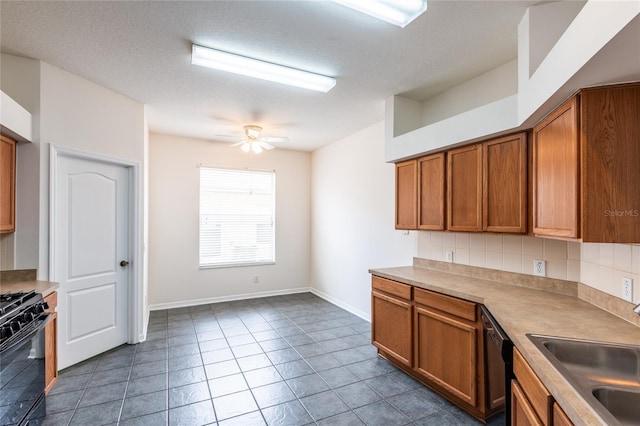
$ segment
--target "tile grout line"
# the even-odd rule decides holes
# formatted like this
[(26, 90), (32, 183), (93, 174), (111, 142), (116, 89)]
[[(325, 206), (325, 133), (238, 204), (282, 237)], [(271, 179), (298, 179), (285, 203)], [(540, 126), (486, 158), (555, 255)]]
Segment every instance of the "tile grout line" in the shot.
[(138, 348), (138, 344), (132, 346), (134, 347), (133, 354), (130, 367), (129, 366), (129, 371), (126, 382), (124, 392), (122, 398), (120, 409), (116, 422), (119, 425), (121, 421), (121, 417), (123, 412), (127, 394), (128, 389), (131, 379), (133, 369)]
[[(253, 398), (259, 413), (265, 424), (268, 424), (266, 419), (258, 402), (256, 398), (252, 388), (250, 387), (245, 375), (245, 371), (241, 371), (241, 373)], [(265, 349), (261, 347), (251, 331), (248, 327), (246, 323), (241, 319), (242, 322), (250, 333), (252, 337), (261, 348), (263, 350)], [(234, 359), (237, 364), (237, 359), (234, 352)], [(258, 313), (263, 320), (269, 322), (263, 318), (261, 314)], [(272, 362), (272, 366), (275, 367)], [(232, 352), (233, 354), (233, 349)]]

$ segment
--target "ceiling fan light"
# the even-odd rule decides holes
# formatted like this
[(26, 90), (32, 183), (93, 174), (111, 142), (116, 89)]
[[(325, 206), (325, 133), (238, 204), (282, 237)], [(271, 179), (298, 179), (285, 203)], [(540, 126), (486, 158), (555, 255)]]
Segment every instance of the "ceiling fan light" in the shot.
[(247, 76), (251, 77), (327, 93), (336, 83), (335, 78), (329, 77), (252, 58), (192, 44), (192, 64)]
[(262, 129), (261, 127), (253, 125), (246, 125), (248, 126), (244, 126), (246, 136), (249, 138), (253, 139), (257, 139), (260, 137), (260, 133)]
[(256, 154), (260, 154), (263, 150), (259, 143), (255, 142), (253, 142), (252, 144), (251, 142), (253, 152)]
[(332, 0), (335, 2), (358, 11), (398, 26), (403, 28), (427, 10), (427, 0)]
[(251, 149), (254, 153), (259, 154), (262, 152), (262, 148), (258, 142), (251, 142)]
[(251, 150), (251, 143), (249, 142), (245, 142), (245, 143), (241, 145), (242, 152), (243, 151), (247, 153)]

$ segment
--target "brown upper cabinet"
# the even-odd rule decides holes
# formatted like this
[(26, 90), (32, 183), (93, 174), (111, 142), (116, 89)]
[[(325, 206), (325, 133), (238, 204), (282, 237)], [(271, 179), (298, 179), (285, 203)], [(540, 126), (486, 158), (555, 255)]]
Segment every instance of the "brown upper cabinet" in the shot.
[(490, 232), (527, 233), (527, 200), (528, 196), (527, 179), (527, 136), (525, 132), (494, 139), (483, 144), (483, 230)]
[(418, 159), (418, 229), (425, 230), (445, 230), (445, 153), (438, 153)]
[(16, 142), (13, 140), (3, 135), (0, 135), (0, 233), (9, 233), (15, 231), (15, 180), (16, 158)]
[(476, 144), (448, 151), (447, 156), (447, 229), (453, 231), (465, 231), (478, 232), (482, 231), (482, 197), (483, 193), (482, 186), (482, 144)]
[(452, 231), (480, 231), (514, 233), (527, 233), (527, 180), (527, 135), (523, 132), (486, 141), (482, 143), (459, 148), (448, 152), (448, 229)]
[(405, 229), (466, 231), (477, 232), (483, 231), (494, 232), (525, 233), (527, 229), (527, 190), (527, 133), (518, 133), (480, 143), (422, 157), (418, 159), (396, 164), (396, 229)]
[(640, 178), (640, 84), (636, 83), (583, 89), (555, 110), (533, 128), (533, 231), (535, 235), (580, 239), (584, 242), (639, 243), (640, 239), (640, 193), (636, 184)]
[(417, 160), (411, 160), (396, 164), (396, 218), (395, 229), (417, 229), (417, 199), (418, 195), (417, 186)]

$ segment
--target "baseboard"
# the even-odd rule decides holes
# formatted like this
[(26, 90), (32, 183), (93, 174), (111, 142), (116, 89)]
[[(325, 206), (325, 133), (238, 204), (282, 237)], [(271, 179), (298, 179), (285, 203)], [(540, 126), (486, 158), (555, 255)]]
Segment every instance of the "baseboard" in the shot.
[(249, 299), (293, 294), (309, 292), (313, 292), (311, 288), (307, 287), (302, 287), (300, 288), (289, 289), (252, 293), (246, 293), (233, 295), (199, 299), (194, 299), (181, 301), (153, 304), (148, 306), (149, 311), (177, 308), (196, 306), (206, 304), (225, 302)]
[(196, 306), (200, 305), (250, 299), (310, 292), (323, 299), (369, 322), (371, 321), (370, 315), (365, 312), (339, 300), (317, 289), (309, 287), (300, 287), (300, 288), (241, 294), (199, 299), (194, 299), (181, 301), (153, 304), (148, 306), (148, 311), (152, 311), (177, 308)]
[(335, 298), (317, 289), (313, 288), (308, 288), (310, 292), (335, 305), (363, 319), (366, 321), (371, 322), (370, 315), (363, 311), (354, 307)]

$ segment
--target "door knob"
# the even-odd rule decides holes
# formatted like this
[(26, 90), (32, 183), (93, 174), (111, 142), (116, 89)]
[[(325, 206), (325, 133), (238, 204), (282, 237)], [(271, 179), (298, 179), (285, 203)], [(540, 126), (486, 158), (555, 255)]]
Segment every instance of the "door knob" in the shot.
[(123, 259), (120, 263), (121, 268), (122, 267), (126, 267), (129, 263), (128, 261), (124, 260)]

